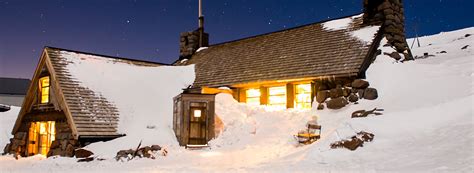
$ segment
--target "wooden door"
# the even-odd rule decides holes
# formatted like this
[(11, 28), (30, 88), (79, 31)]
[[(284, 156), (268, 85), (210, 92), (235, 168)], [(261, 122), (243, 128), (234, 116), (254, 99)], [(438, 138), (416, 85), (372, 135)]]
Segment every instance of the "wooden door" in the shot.
[(206, 108), (204, 107), (191, 107), (189, 115), (190, 115), (189, 130), (189, 136), (188, 145), (203, 145), (207, 144), (207, 117)]

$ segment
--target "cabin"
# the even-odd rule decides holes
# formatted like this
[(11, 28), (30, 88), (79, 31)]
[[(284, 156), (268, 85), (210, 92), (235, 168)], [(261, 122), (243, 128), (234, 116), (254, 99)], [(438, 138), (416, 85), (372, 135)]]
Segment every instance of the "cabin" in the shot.
[(30, 81), (29, 79), (6, 78), (5, 78), (0, 78), (0, 104), (14, 106), (21, 106), (22, 103), (27, 91)]
[[(332, 89), (349, 84), (356, 79), (365, 78), (366, 71), (379, 53), (378, 49), (382, 39), (386, 39), (389, 46), (394, 48), (395, 59), (400, 61), (411, 60), (412, 56), (405, 39), (403, 5), (402, 0), (363, 0), (364, 9), (363, 13), (319, 22), (227, 42), (209, 45), (210, 34), (204, 32), (204, 17), (200, 13), (198, 29), (180, 34), (180, 57), (171, 66), (183, 66), (194, 65), (195, 80), (189, 87), (177, 88), (183, 92), (168, 101), (174, 106), (169, 114), (177, 140), (181, 146), (206, 145), (208, 141), (217, 136), (214, 132), (218, 118), (214, 111), (214, 94), (223, 92), (232, 94), (237, 101), (253, 105), (266, 105), (274, 109), (312, 109), (314, 100), (320, 90)], [(166, 64), (121, 58), (50, 47), (46, 47), (42, 54), (16, 122), (12, 131), (13, 137), (5, 148), (5, 152), (25, 156), (39, 154), (48, 155), (74, 156), (74, 150), (92, 142), (109, 140), (126, 135), (120, 132), (118, 121), (129, 115), (121, 115), (118, 106), (93, 88), (84, 86), (85, 80), (95, 78), (97, 74), (88, 74), (78, 79), (71, 74), (74, 68), (83, 62), (109, 63), (115, 66), (153, 67), (166, 66)], [(115, 79), (99, 78), (106, 82)], [(98, 65), (93, 68), (104, 68)]]
[[(411, 54), (405, 41), (402, 2), (397, 0), (386, 0), (372, 1), (364, 0), (364, 13), (320, 22), (228, 42), (208, 46), (209, 33), (199, 34), (205, 28), (200, 28), (193, 32), (188, 32), (181, 34), (181, 51), (180, 58), (174, 65), (196, 64), (196, 79), (190, 92), (208, 94), (209, 88), (228, 87), (232, 89), (234, 98), (240, 102), (256, 105), (266, 105), (281, 109), (293, 108), (298, 109), (310, 109), (316, 94), (319, 90), (329, 89), (349, 84), (355, 79), (365, 78), (365, 73), (371, 63), (378, 54), (377, 50), (382, 39), (386, 38), (390, 44), (397, 48), (398, 52), (404, 54), (405, 59), (411, 59)], [(200, 38), (201, 34), (206, 37)]]
[[(125, 135), (118, 132), (118, 121), (120, 116), (117, 107), (98, 92), (85, 86), (80, 78), (75, 78), (72, 74), (72, 67), (84, 67), (77, 65), (87, 61), (93, 61), (98, 64), (103, 63), (111, 63), (117, 66), (121, 65), (143, 67), (153, 67), (162, 66), (165, 64), (144, 61), (127, 59), (50, 47), (45, 47), (37, 66), (30, 84), (19, 114), (12, 131), (13, 137), (5, 148), (4, 152), (24, 156), (29, 156), (39, 154), (47, 156), (57, 155), (64, 156), (74, 156), (74, 150), (93, 142), (110, 140)], [(88, 74), (87, 78), (98, 78), (98, 74)]]

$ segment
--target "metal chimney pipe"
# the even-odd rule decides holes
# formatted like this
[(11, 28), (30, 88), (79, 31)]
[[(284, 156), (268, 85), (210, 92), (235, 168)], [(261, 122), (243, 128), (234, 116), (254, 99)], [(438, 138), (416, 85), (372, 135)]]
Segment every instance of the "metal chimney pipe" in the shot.
[(202, 9), (202, 0), (199, 0), (199, 5), (198, 9), (199, 7), (198, 11), (199, 25), (198, 24), (199, 28), (203, 28), (204, 18), (203, 20)]

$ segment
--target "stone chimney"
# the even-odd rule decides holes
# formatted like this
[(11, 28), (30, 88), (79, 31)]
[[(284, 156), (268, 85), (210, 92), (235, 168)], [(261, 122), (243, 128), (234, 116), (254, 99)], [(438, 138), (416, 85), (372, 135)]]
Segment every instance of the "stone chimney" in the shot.
[(208, 47), (209, 45), (209, 35), (208, 33), (204, 33), (203, 29), (196, 29), (198, 30), (188, 32), (184, 32), (180, 34), (180, 55), (179, 60), (190, 58), (200, 47)]
[(394, 47), (398, 53), (403, 53), (406, 57), (401, 61), (408, 60), (412, 60), (413, 58), (412, 54), (406, 41), (405, 28), (405, 21), (403, 4), (402, 0), (363, 0), (364, 12), (363, 20), (364, 24), (369, 25), (382, 25), (384, 35), (390, 45)]
[(198, 17), (199, 21), (197, 30), (188, 32), (184, 32), (180, 34), (180, 55), (179, 60), (185, 59), (189, 59), (199, 48), (204, 47), (208, 47), (209, 45), (209, 34), (204, 32), (204, 17), (202, 13), (202, 0), (199, 0), (198, 13)]

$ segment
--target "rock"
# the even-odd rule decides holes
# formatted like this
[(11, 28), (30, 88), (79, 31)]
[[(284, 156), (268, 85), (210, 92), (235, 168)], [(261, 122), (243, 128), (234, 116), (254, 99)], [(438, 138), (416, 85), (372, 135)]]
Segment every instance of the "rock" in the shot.
[(67, 144), (68, 144), (68, 140), (61, 140), (61, 142), (60, 140), (61, 150), (66, 150)]
[(352, 92), (350, 88), (343, 88), (343, 95), (344, 97), (348, 97), (351, 93)]
[(358, 101), (359, 100), (358, 96), (354, 94), (350, 94), (348, 98), (349, 101), (353, 103)]
[(374, 138), (375, 135), (374, 134), (363, 131), (362, 131), (358, 133), (357, 134), (358, 138), (362, 139), (365, 142), (371, 142)]
[(94, 153), (88, 150), (84, 149), (79, 149), (75, 150), (75, 157), (78, 158), (85, 158), (89, 157), (94, 154)]
[(78, 143), (78, 141), (76, 140), (69, 140), (69, 143), (74, 146), (76, 146)]
[(389, 56), (394, 59), (398, 61), (398, 60), (402, 59), (402, 58), (398, 52), (391, 52), (393, 53), (388, 54), (390, 53), (383, 53), (388, 56)]
[(317, 92), (316, 101), (319, 103), (324, 103), (324, 101), (328, 98), (329, 94), (329, 91), (325, 90), (321, 91), (319, 91)]
[(157, 145), (152, 145), (151, 148), (152, 151), (157, 151), (161, 150), (161, 146)]
[(73, 145), (69, 144), (68, 144), (66, 148), (66, 152), (65, 150), (66, 154), (66, 156), (69, 157), (73, 157), (74, 155), (74, 153), (75, 149)]
[(358, 92), (358, 89), (354, 88), (351, 88), (351, 92), (355, 94), (359, 93)]
[(324, 109), (324, 105), (321, 103), (319, 103), (317, 109), (318, 110), (323, 110)]
[(47, 156), (49, 156), (47, 157), (59, 155), (61, 156), (65, 156), (65, 155), (60, 148), (56, 148), (54, 149), (53, 149), (49, 151)]
[(341, 97), (333, 99), (332, 99), (328, 101), (326, 101), (326, 104), (327, 108), (332, 109), (338, 109), (342, 108), (348, 104), (347, 100), (345, 98)]
[(363, 89), (359, 89), (358, 92), (359, 99), (361, 99), (365, 96), (364, 95), (365, 90)]
[(3, 154), (5, 154), (9, 153), (10, 149), (10, 144), (8, 144), (4, 147)]
[(14, 135), (14, 139), (17, 139), (22, 140), (26, 139), (26, 132), (18, 132)]
[(363, 97), (365, 98), (363, 99), (374, 100), (378, 98), (378, 94), (376, 89), (374, 88), (368, 88), (366, 89), (365, 89)]
[(77, 162), (89, 162), (94, 160), (94, 157), (86, 157), (88, 158), (83, 158), (78, 160)]
[(353, 139), (343, 142), (343, 146), (348, 149), (352, 151), (356, 150), (358, 147), (362, 146), (364, 142), (362, 140), (355, 137), (351, 138)]
[(361, 79), (357, 79), (352, 82), (352, 87), (358, 89), (364, 89), (368, 87), (370, 85), (369, 82), (366, 81)]
[(50, 148), (53, 149), (61, 147), (60, 146), (60, 144), (58, 140), (54, 140), (51, 144)]
[(330, 96), (332, 99), (337, 98), (343, 96), (343, 89), (340, 87), (336, 87), (338, 88), (331, 89), (330, 92)]

